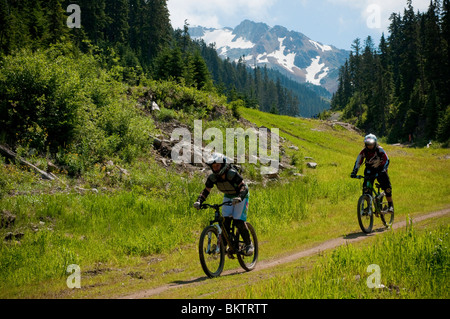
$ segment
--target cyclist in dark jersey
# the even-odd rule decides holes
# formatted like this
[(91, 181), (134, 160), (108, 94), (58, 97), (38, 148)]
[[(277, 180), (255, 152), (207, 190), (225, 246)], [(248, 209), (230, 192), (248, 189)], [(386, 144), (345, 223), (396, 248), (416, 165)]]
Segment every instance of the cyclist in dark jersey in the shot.
[[(363, 165), (364, 161), (366, 166), (364, 175), (373, 175), (378, 174), (377, 178), (381, 187), (385, 192), (389, 207), (388, 212), (394, 212), (394, 208), (392, 194), (392, 188), (388, 172), (390, 161), (388, 155), (382, 147), (378, 145), (378, 140), (376, 136), (371, 134), (366, 136), (364, 142), (366, 147), (359, 154), (353, 170), (351, 174), (351, 178), (356, 178), (359, 168)], [(374, 183), (374, 180), (370, 181)]]
[(206, 164), (211, 168), (213, 172), (206, 181), (205, 188), (199, 196), (193, 207), (200, 209), (201, 205), (208, 197), (214, 186), (217, 186), (218, 189), (225, 194), (224, 198), (224, 202), (232, 202), (233, 206), (224, 206), (222, 211), (225, 218), (224, 225), (227, 232), (230, 232), (232, 220), (234, 219), (234, 223), (242, 237), (246, 246), (244, 250), (245, 255), (250, 256), (254, 254), (254, 247), (251, 241), (249, 231), (246, 225), (249, 202), (249, 190), (243, 178), (236, 169), (229, 164), (226, 157), (221, 154), (213, 154), (210, 160)]

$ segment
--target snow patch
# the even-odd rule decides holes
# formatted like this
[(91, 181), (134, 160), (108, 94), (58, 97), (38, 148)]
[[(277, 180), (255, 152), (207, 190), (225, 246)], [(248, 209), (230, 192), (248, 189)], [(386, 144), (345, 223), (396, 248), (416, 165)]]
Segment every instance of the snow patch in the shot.
[(265, 63), (270, 63), (267, 57), (267, 53), (263, 53), (265, 54), (261, 54), (257, 56), (257, 59), (258, 63), (262, 64)]
[(216, 48), (221, 49), (220, 54), (225, 55), (229, 49), (249, 49), (254, 48), (255, 44), (241, 37), (234, 40), (235, 36), (232, 30), (226, 29), (218, 29), (214, 30), (206, 31), (202, 38), (207, 44), (216, 43)]
[(306, 70), (306, 81), (315, 85), (320, 85), (321, 80), (328, 75), (329, 69), (328, 67), (324, 68), (325, 67), (325, 63), (320, 64), (320, 60), (321, 58), (322, 57), (318, 56), (317, 57), (312, 59), (312, 63), (311, 64)]
[(322, 52), (328, 51), (332, 51), (332, 47), (327, 45), (322, 45), (319, 43), (315, 41), (311, 40), (309, 40), (314, 46), (315, 44), (316, 49), (321, 50), (322, 50)]
[(294, 68), (299, 68), (294, 64), (296, 56), (296, 53), (289, 53), (285, 54), (286, 46), (283, 45), (284, 41), (286, 37), (278, 39), (280, 43), (280, 49), (273, 52), (267, 55), (267, 57), (272, 57), (276, 59), (280, 65), (287, 69), (289, 71), (293, 73), (294, 73)]

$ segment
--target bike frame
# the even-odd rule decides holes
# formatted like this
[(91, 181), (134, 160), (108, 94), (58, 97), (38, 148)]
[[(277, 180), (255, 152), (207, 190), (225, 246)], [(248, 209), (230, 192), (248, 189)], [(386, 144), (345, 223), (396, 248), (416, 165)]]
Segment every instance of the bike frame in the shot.
[[(232, 206), (232, 203), (228, 202), (227, 202), (220, 205), (212, 205), (206, 204), (202, 205), (201, 209), (204, 209), (211, 208), (215, 210), (215, 219), (212, 221), (210, 221), (210, 226), (213, 226), (217, 228), (220, 238), (220, 239), (225, 238), (225, 240), (229, 247), (231, 247), (235, 250), (234, 244), (229, 237), (229, 234), (225, 231), (223, 231), (225, 228), (223, 223), (225, 219), (222, 215), (220, 208), (223, 206)], [(234, 221), (233, 224), (232, 229), (233, 235), (234, 233)]]
[[(381, 213), (381, 210), (378, 204), (378, 198), (382, 195), (381, 190), (380, 192), (381, 187), (378, 183), (376, 184), (375, 184), (378, 190), (378, 192), (375, 188), (371, 180), (375, 180), (378, 176), (378, 174), (374, 175), (362, 176), (358, 176), (355, 178), (360, 179), (364, 179), (363, 188), (363, 195), (365, 195), (369, 196), (371, 201), (370, 210), (372, 210), (372, 204), (375, 199), (376, 206), (375, 204), (375, 212), (377, 215)], [(371, 193), (373, 194), (368, 193), (367, 191), (373, 192)], [(372, 195), (374, 194), (375, 196)]]

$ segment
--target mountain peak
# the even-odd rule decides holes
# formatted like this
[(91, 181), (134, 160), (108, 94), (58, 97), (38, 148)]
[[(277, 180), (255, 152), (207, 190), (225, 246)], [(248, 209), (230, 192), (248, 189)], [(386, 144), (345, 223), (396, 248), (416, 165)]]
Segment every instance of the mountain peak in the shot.
[(254, 43), (256, 43), (270, 28), (267, 24), (263, 23), (257, 23), (250, 20), (243, 20), (239, 25), (234, 28), (233, 32), (237, 37), (241, 37), (246, 39)]
[(234, 28), (211, 29), (200, 27), (190, 28), (190, 34), (193, 38), (202, 39), (208, 44), (215, 43), (218, 54), (222, 57), (237, 61), (242, 58), (252, 66), (265, 66), (277, 70), (300, 83), (309, 83), (322, 86), (332, 93), (337, 90), (339, 69), (345, 62), (349, 55), (348, 51), (340, 50), (333, 46), (320, 43), (311, 39), (299, 32), (289, 30), (285, 27), (278, 25), (273, 27), (261, 22), (254, 22), (247, 19)]

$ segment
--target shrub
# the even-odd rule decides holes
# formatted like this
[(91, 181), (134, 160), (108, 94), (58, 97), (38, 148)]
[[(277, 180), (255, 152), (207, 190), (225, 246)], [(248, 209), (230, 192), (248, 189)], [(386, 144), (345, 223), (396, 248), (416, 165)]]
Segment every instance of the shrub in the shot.
[(26, 142), (36, 148), (43, 150), (47, 144), (55, 147), (72, 138), (76, 118), (77, 104), (80, 94), (81, 78), (76, 66), (72, 60), (61, 56), (51, 61), (42, 51), (32, 53), (26, 49), (14, 55), (5, 57), (1, 63), (0, 84), (0, 112), (2, 116), (0, 123), (1, 129), (5, 136), (6, 140), (15, 144), (19, 142)]

